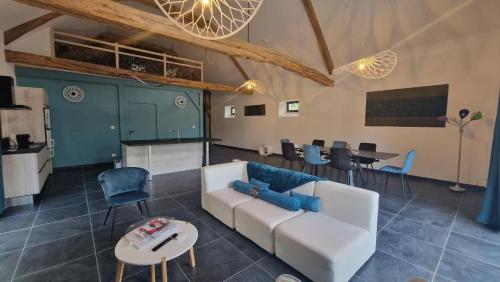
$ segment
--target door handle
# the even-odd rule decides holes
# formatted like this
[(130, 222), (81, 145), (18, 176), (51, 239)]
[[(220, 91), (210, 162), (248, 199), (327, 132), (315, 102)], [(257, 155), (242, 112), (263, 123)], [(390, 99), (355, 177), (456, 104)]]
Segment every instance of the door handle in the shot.
[(130, 136), (132, 134), (136, 132), (133, 130), (129, 130), (129, 132), (128, 130)]

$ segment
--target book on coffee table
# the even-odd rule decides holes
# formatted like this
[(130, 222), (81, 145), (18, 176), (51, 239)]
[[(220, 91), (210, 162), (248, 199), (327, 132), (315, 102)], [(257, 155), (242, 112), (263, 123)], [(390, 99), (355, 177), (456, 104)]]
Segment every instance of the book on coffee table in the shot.
[(169, 219), (162, 217), (157, 217), (150, 219), (141, 225), (137, 227), (128, 233), (124, 236), (131, 245), (140, 250), (149, 249), (153, 248), (157, 244), (163, 240), (169, 237), (180, 230), (178, 223), (169, 220)]

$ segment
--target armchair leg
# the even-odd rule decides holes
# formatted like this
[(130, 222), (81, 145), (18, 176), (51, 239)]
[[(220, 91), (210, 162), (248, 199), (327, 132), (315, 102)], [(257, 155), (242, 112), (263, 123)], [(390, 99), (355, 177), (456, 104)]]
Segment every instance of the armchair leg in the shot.
[(142, 208), (139, 201), (138, 203), (137, 201), (137, 205), (139, 210), (142, 216), (143, 215), (144, 217), (144, 214)]
[(144, 200), (144, 203), (148, 217), (151, 217), (148, 206), (146, 200)]
[(104, 226), (105, 226), (109, 216), (112, 209), (112, 207), (109, 207), (109, 208), (106, 215), (103, 225)]
[(110, 240), (112, 241), (113, 239), (114, 227), (117, 213), (118, 209), (117, 207), (113, 207), (113, 211), (112, 222), (111, 231)]

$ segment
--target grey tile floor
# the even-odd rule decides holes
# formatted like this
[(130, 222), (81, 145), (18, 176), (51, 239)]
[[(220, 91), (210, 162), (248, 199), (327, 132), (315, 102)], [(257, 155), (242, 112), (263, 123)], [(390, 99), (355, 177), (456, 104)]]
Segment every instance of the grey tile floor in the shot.
[[(474, 218), (479, 210), (483, 192), (470, 190), (464, 194), (456, 194), (447, 190), (447, 184), (418, 178), (410, 179), (414, 195), (404, 201), (399, 193), (399, 180), (390, 178), (387, 193), (381, 193), (377, 252), (358, 272), (352, 281), (407, 281), (415, 277), (421, 277), (431, 281), (500, 281), (500, 234), (489, 230), (474, 222)], [(96, 181), (97, 174), (110, 167), (104, 166), (91, 167), (57, 171), (52, 177), (39, 203), (33, 206), (24, 206), (8, 209), (0, 218), (0, 281), (113, 281), (115, 272), (114, 242), (109, 240), (109, 227), (102, 226), (107, 206), (102, 192)], [(196, 244), (197, 265), (194, 270), (190, 266), (185, 255), (168, 264), (169, 281), (272, 281), (282, 273), (291, 273), (306, 281), (308, 280), (290, 267), (218, 221), (203, 210), (200, 205), (200, 181), (199, 170), (155, 176), (150, 184), (151, 198), (148, 204), (153, 215), (164, 215), (192, 222), (199, 229), (199, 238)], [(214, 146), (211, 153), (212, 163), (222, 163), (234, 159), (253, 160), (279, 166), (281, 160), (277, 157), (260, 157), (256, 153)], [(120, 208), (117, 219), (116, 234), (121, 233), (133, 222), (142, 219), (135, 205)], [(125, 281), (149, 281), (149, 270), (143, 267), (125, 266)], [(371, 179), (365, 189), (376, 189), (376, 183)]]

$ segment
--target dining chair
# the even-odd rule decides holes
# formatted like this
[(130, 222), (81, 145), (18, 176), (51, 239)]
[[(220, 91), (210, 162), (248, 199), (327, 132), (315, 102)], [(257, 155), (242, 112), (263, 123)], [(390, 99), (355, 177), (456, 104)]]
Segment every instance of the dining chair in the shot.
[(389, 174), (398, 174), (401, 176), (402, 194), (404, 201), (406, 197), (405, 189), (407, 189), (410, 195), (412, 194), (408, 181), (408, 174), (412, 169), (414, 161), (416, 154), (416, 150), (412, 150), (407, 153), (406, 158), (404, 162), (403, 167), (390, 166), (390, 165), (379, 168), (383, 173), (380, 183), (381, 186), (384, 175), (385, 177), (385, 181), (384, 194), (387, 189), (387, 185), (389, 177)]
[[(362, 165), (366, 165), (367, 172), (369, 170), (369, 166), (371, 169), (374, 181), (376, 184), (376, 178), (375, 171), (373, 165), (377, 160), (373, 158), (360, 157), (356, 160)], [(360, 143), (358, 149), (364, 151), (376, 152), (377, 146), (375, 143)], [(367, 178), (369, 178), (369, 174), (367, 174)]]
[(312, 145), (315, 145), (320, 147), (324, 147), (325, 145), (325, 140), (315, 139), (312, 141)]
[(309, 165), (311, 169), (311, 174), (313, 174), (317, 176), (319, 176), (319, 171), (320, 167), (323, 167), (323, 174), (325, 174), (325, 165), (327, 165), (330, 161), (331, 160), (326, 160), (322, 158), (321, 157), (320, 147), (316, 145), (304, 145), (304, 163), (303, 172), (305, 172), (307, 164), (308, 165)]
[(118, 211), (118, 207), (136, 203), (141, 214), (143, 215), (143, 213), (140, 202), (143, 201), (149, 218), (150, 214), (146, 201), (149, 197), (149, 193), (144, 191), (148, 180), (149, 172), (145, 169), (134, 167), (127, 167), (108, 170), (101, 173), (98, 177), (98, 181), (102, 188), (109, 208), (106, 215), (103, 226), (105, 226), (112, 209), (113, 211), (111, 233), (111, 240), (113, 240), (113, 235), (116, 216)]
[(346, 177), (346, 181), (348, 185), (354, 186), (354, 171), (358, 171), (359, 167), (352, 165), (351, 159), (351, 155), (348, 149), (344, 148), (337, 148), (334, 147), (330, 148), (331, 152), (330, 156), (331, 160), (331, 168), (339, 171), (337, 178), (337, 182), (340, 182), (340, 172), (343, 171)]
[(284, 144), (289, 143), (290, 143), (290, 139), (281, 139), (280, 142), (281, 143), (282, 155), (283, 157), (282, 158), (281, 167), (284, 167), (286, 160), (284, 156)]
[(295, 161), (296, 162), (298, 160), (300, 169), (303, 169), (303, 159), (296, 151), (295, 145), (292, 143), (284, 143), (283, 145), (282, 143), (283, 151), (283, 157), (285, 161), (285, 164), (281, 168), (285, 167), (287, 160), (289, 163), (289, 169), (293, 170)]
[(332, 146), (332, 148), (346, 148), (347, 146), (347, 142), (345, 141), (333, 141)]

